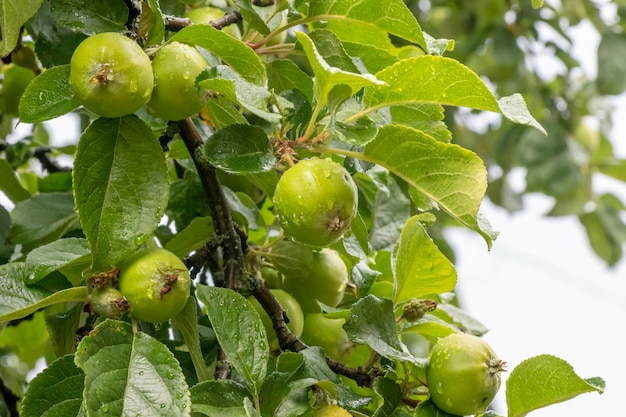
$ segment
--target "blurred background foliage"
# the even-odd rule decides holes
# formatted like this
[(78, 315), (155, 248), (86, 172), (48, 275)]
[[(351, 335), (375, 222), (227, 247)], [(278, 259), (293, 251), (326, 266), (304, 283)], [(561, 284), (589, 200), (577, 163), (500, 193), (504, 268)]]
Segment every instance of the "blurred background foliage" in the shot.
[[(598, 256), (611, 267), (622, 258), (626, 234), (624, 196), (617, 196), (626, 178), (626, 159), (612, 141), (622, 140), (619, 133), (614, 133), (616, 98), (626, 90), (626, 25), (621, 18), (626, 15), (626, 1), (601, 1), (578, 0), (547, 1), (541, 9), (534, 9), (530, 0), (507, 1), (497, 0), (454, 1), (446, 0), (411, 0), (407, 2), (425, 31), (434, 37), (455, 39), (455, 50), (448, 53), (482, 76), (499, 98), (522, 91), (532, 113), (547, 130), (548, 139), (533, 129), (507, 122), (501, 123), (501, 118), (456, 108), (447, 109), (446, 122), (452, 131), (455, 142), (478, 153), (487, 165), (490, 176), (488, 196), (493, 203), (512, 212), (524, 209), (524, 194), (540, 193), (552, 199), (552, 207), (546, 216), (576, 216), (586, 231), (590, 245)], [(600, 40), (597, 50), (587, 50), (582, 58), (573, 55), (573, 32), (582, 25), (598, 33)], [(584, 60), (596, 61), (597, 75), (584, 72)]]

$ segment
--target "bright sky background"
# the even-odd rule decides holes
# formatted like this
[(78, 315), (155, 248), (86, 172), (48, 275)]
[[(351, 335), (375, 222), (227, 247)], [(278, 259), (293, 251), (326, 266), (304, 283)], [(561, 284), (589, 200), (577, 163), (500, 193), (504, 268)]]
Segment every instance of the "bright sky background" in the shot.
[[(526, 358), (545, 353), (555, 355), (570, 363), (578, 375), (584, 378), (599, 376), (606, 381), (606, 392), (601, 395), (594, 393), (584, 394), (571, 400), (530, 413), (534, 417), (614, 417), (622, 413), (626, 388), (626, 368), (623, 323), (626, 316), (626, 259), (610, 270), (591, 250), (584, 229), (575, 218), (547, 218), (543, 216), (551, 206), (548, 197), (528, 194), (525, 199), (526, 208), (522, 213), (510, 214), (486, 202), (482, 210), (500, 235), (489, 253), (483, 240), (476, 234), (460, 229), (449, 232), (447, 236), (456, 250), (459, 281), (457, 289), (463, 307), (480, 320), (491, 330), (485, 337), (502, 359), (508, 362), (510, 370)], [(583, 72), (595, 79), (596, 70), (595, 53), (599, 40), (598, 34), (587, 24), (580, 24), (572, 33), (575, 43), (571, 53), (583, 62)], [(626, 158), (626, 98), (620, 97), (615, 100), (613, 144), (618, 157)], [(626, 204), (626, 185), (603, 177), (594, 178), (594, 185), (612, 192)], [(499, 413), (506, 415), (504, 387), (496, 398), (494, 406)], [(551, 70), (551, 53), (547, 51), (541, 60), (548, 75)], [(609, 15), (614, 11), (606, 10)]]

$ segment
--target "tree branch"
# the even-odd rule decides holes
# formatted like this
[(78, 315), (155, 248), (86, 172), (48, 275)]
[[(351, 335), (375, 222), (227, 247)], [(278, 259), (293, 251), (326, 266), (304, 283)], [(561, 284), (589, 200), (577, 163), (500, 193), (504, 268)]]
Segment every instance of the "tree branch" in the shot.
[(214, 227), (218, 237), (218, 241), (223, 250), (223, 263), (225, 287), (233, 289), (238, 288), (243, 269), (243, 254), (241, 238), (232, 219), (230, 208), (219, 182), (215, 168), (205, 159), (201, 149), (203, 142), (191, 119), (187, 119), (176, 122), (180, 130), (180, 134), (193, 160), (209, 202)]
[[(308, 346), (292, 333), (287, 326), (288, 319), (285, 312), (278, 301), (264, 284), (253, 289), (253, 295), (268, 314), (271, 319), (278, 338), (281, 349), (297, 352), (306, 349)], [(360, 367), (354, 368), (348, 366), (331, 358), (327, 357), (326, 361), (331, 370), (336, 373), (347, 377), (354, 380), (360, 386), (367, 387), (371, 387), (375, 378), (379, 377), (384, 375), (384, 370), (375, 367), (368, 370)]]

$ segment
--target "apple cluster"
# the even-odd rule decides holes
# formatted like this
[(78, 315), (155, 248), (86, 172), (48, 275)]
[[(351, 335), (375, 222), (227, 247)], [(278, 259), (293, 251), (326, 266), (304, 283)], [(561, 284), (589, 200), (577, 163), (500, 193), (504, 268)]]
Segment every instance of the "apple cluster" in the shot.
[(107, 32), (94, 35), (81, 42), (73, 53), (70, 64), (70, 76), (69, 81), (75, 95), (85, 108), (102, 117), (111, 118), (121, 117), (132, 113), (145, 105), (152, 114), (166, 120), (181, 120), (198, 113), (202, 106), (201, 94), (195, 86), (195, 78), (207, 67), (208, 63), (196, 48), (179, 42), (167, 43), (158, 48), (152, 60), (136, 42), (119, 33)]

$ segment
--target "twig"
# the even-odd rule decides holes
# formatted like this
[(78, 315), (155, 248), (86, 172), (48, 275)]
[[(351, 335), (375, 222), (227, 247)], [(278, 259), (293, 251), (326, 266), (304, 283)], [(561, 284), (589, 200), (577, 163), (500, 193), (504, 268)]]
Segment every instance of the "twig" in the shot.
[(216, 170), (204, 157), (201, 149), (203, 142), (191, 119), (187, 119), (177, 122), (180, 130), (180, 134), (187, 147), (196, 167), (202, 184), (208, 199), (215, 229), (223, 250), (223, 264), (226, 287), (233, 289), (238, 286), (243, 270), (243, 254), (240, 236), (235, 227), (227, 200), (218, 180)]
[[(165, 27), (168, 31), (177, 32), (188, 26), (192, 25), (192, 21), (188, 18), (184, 18), (173, 16), (163, 16)], [(242, 19), (241, 14), (237, 11), (231, 11), (226, 13), (223, 17), (210, 22), (210, 25), (216, 29), (220, 30), (229, 25), (235, 24)]]
[(128, 18), (126, 23), (126, 27), (131, 34), (136, 34), (139, 26), (139, 22), (141, 15), (142, 10), (141, 7), (141, 0), (123, 0), (127, 6), (129, 10)]
[(47, 154), (52, 150), (48, 148), (39, 148), (34, 151), (33, 156), (41, 163), (43, 168), (49, 173), (62, 172), (67, 172), (72, 169), (59, 166), (56, 161), (49, 158)]
[[(306, 349), (308, 346), (292, 333), (287, 326), (286, 314), (277, 300), (266, 286), (263, 285), (253, 290), (253, 295), (268, 314), (271, 319), (278, 338), (281, 349), (297, 352)], [(361, 367), (355, 368), (346, 365), (331, 358), (327, 357), (326, 361), (331, 370), (336, 373), (347, 377), (354, 380), (360, 386), (367, 387), (371, 387), (375, 378), (385, 375), (382, 369), (374, 367), (368, 370)]]

